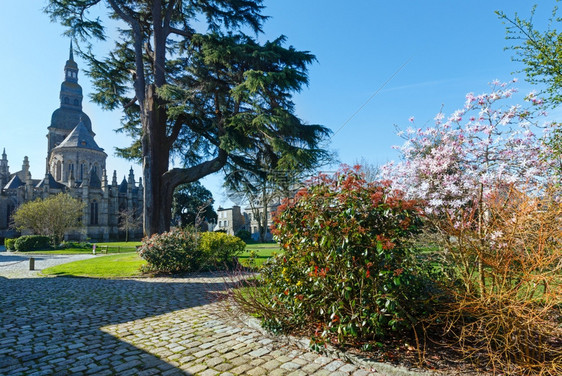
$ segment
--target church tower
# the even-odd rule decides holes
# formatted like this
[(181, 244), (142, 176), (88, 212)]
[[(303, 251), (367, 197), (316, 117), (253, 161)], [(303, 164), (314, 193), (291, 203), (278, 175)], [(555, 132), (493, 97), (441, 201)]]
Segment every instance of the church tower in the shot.
[[(64, 80), (61, 85), (60, 96), (60, 107), (53, 112), (47, 136), (48, 142), (47, 164), (49, 162), (52, 150), (62, 142), (72, 131), (76, 127), (78, 123), (82, 122), (87, 131), (90, 133), (91, 137), (95, 136), (92, 130), (91, 122), (88, 116), (82, 110), (82, 102), (83, 98), (82, 89), (78, 82), (78, 68), (77, 64), (74, 60), (72, 42), (70, 44), (69, 58), (66, 62), (64, 69)], [(47, 171), (49, 170), (49, 166), (47, 166)]]

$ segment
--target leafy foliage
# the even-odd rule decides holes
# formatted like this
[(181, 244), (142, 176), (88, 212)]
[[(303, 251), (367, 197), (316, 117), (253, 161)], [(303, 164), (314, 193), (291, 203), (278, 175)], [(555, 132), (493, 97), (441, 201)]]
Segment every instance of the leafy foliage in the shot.
[(251, 234), (249, 231), (245, 230), (240, 230), (234, 235), (239, 238), (246, 243), (252, 241)]
[(546, 85), (545, 93), (550, 104), (555, 105), (562, 103), (562, 77), (560, 73), (562, 66), (562, 33), (557, 31), (556, 27), (562, 20), (558, 15), (558, 6), (554, 7), (547, 27), (544, 31), (536, 29), (533, 18), (536, 10), (536, 5), (532, 8), (530, 18), (522, 18), (516, 13), (512, 18), (500, 10), (496, 12), (506, 26), (507, 32), (506, 38), (513, 43), (507, 47), (514, 52), (514, 60), (522, 63), (526, 66), (522, 70), (526, 75), (527, 80), (533, 84), (542, 84)]
[(234, 236), (216, 232), (208, 232), (200, 233), (193, 228), (188, 227), (184, 228), (176, 228), (160, 235), (156, 234), (144, 239), (137, 253), (148, 262), (147, 270), (167, 273), (188, 272), (206, 269), (224, 269), (237, 264), (236, 257), (244, 251), (246, 244), (240, 239)]
[(177, 187), (174, 193), (172, 205), (172, 220), (175, 225), (188, 226), (200, 226), (202, 221), (210, 222), (217, 219), (217, 215), (213, 208), (214, 199), (211, 192), (207, 189), (198, 181), (187, 184), (183, 184)]
[(204, 232), (200, 234), (199, 248), (202, 253), (203, 261), (207, 267), (215, 269), (219, 268), (220, 269), (231, 267), (237, 264), (237, 257), (246, 249), (246, 243), (236, 236), (218, 232)]
[(265, 265), (261, 277), (266, 307), (259, 312), (269, 328), (283, 330), (297, 327), (315, 330), (317, 339), (335, 336), (341, 343), (354, 338), (367, 339), (384, 336), (392, 331), (412, 327), (419, 318), (428, 314), (428, 307), (421, 297), (429, 296), (431, 286), (425, 279), (427, 272), (416, 262), (414, 250), (408, 245), (408, 238), (420, 230), (419, 205), (414, 201), (404, 200), (399, 192), (390, 190), (386, 185), (367, 183), (355, 169), (345, 169), (334, 176), (321, 176), (281, 208), (275, 220), (275, 233), (284, 253), (273, 258), (271, 263)]
[(4, 241), (6, 249), (9, 250), (15, 250), (15, 240), (16, 242), (17, 238), (6, 238)]
[(13, 216), (15, 226), (20, 230), (29, 229), (35, 234), (49, 236), (53, 246), (58, 245), (67, 231), (81, 227), (81, 220), (85, 204), (81, 201), (72, 197), (68, 194), (61, 193), (43, 200), (39, 199), (22, 204), (16, 211)]
[(40, 250), (46, 250), (52, 248), (50, 243), (51, 239), (47, 236), (37, 235), (26, 235), (20, 237), (15, 240), (14, 245), (15, 250), (22, 252)]
[(198, 271), (201, 265), (202, 253), (198, 247), (198, 233), (192, 229), (187, 228), (185, 229), (177, 228), (162, 234), (155, 234), (150, 237), (144, 239), (141, 245), (138, 249), (139, 256), (148, 262), (148, 270), (167, 273)]

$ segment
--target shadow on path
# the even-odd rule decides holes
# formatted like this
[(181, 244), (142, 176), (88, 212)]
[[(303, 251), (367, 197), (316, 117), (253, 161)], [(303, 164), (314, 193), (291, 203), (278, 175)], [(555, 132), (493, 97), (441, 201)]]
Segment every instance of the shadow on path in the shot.
[(189, 375), (157, 357), (100, 330), (104, 326), (128, 322), (210, 303), (209, 292), (223, 291), (225, 287), (222, 277), (205, 274), (204, 278), (128, 280), (109, 280), (65, 277), (49, 278), (9, 279), (0, 277), (0, 374), (30, 374), (41, 370), (43, 374), (97, 374), (142, 375), (156, 374)]

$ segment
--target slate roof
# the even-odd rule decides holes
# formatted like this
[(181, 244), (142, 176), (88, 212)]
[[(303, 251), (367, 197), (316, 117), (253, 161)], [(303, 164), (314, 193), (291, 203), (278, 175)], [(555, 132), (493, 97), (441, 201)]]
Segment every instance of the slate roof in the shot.
[(40, 188), (44, 187), (47, 180), (48, 179), (49, 186), (50, 188), (59, 189), (63, 189), (66, 187), (62, 184), (57, 182), (56, 181), (53, 176), (49, 173), (48, 173), (47, 177), (46, 177), (39, 182), (36, 187), (39, 188)]
[(61, 144), (53, 149), (70, 148), (80, 148), (94, 150), (103, 152), (103, 149), (98, 146), (94, 139), (92, 135), (87, 128), (82, 119), (80, 121), (67, 137), (63, 140)]
[(5, 189), (15, 189), (23, 185), (25, 185), (25, 183), (21, 181), (17, 174), (12, 177), (12, 178), (6, 185), (4, 188)]
[(128, 185), (127, 181), (124, 176), (123, 180), (119, 186), (118, 191), (120, 193), (127, 193)]

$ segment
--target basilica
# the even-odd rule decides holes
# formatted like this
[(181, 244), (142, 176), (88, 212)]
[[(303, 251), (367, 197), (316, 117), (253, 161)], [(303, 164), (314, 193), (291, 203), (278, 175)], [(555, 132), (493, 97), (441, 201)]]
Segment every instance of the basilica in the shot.
[[(16, 172), (10, 172), (7, 155), (4, 147), (0, 162), (0, 238), (13, 237), (17, 234), (11, 225), (11, 216), (18, 206), (28, 201), (51, 196), (63, 192), (82, 200), (85, 204), (82, 220), (83, 229), (66, 234), (66, 239), (101, 241), (118, 239), (122, 233), (120, 219), (132, 215), (140, 216), (142, 212), (143, 187), (141, 178), (136, 182), (132, 168), (127, 177), (118, 183), (117, 172), (113, 171), (110, 183), (108, 179), (106, 167), (107, 154), (96, 142), (90, 118), (82, 110), (83, 91), (78, 82), (78, 67), (73, 57), (73, 50), (71, 44), (69, 56), (64, 68), (64, 80), (61, 85), (60, 96), (60, 107), (53, 112), (47, 135), (46, 173), (42, 179), (33, 179), (30, 172), (30, 164), (28, 157), (24, 158), (21, 170)], [(143, 235), (140, 226), (132, 231), (137, 237)]]

